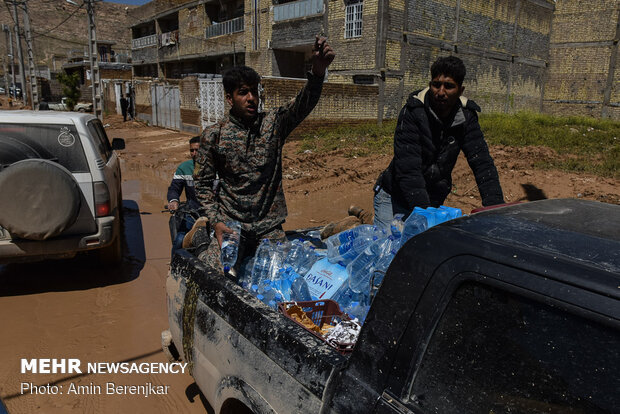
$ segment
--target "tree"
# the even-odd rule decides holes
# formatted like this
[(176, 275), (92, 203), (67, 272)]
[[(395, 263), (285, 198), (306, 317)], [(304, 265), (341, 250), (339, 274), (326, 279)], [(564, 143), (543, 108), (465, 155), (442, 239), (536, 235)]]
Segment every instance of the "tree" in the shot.
[(58, 74), (58, 80), (63, 86), (63, 93), (66, 98), (66, 104), (69, 110), (69, 111), (73, 111), (74, 106), (77, 104), (79, 99), (81, 95), (80, 88), (80, 75), (78, 72), (74, 72), (71, 74), (67, 74), (64, 70)]

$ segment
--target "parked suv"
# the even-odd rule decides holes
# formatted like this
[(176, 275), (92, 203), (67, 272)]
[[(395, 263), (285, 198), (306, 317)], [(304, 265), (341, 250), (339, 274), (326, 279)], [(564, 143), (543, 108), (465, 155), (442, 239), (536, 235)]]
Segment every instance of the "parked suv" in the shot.
[(116, 138), (110, 143), (102, 124), (95, 116), (87, 114), (28, 111), (0, 111), (0, 263), (41, 260), (51, 258), (69, 258), (81, 251), (97, 249), (101, 261), (107, 264), (118, 264), (122, 258), (121, 240), (122, 236), (121, 220), (122, 212), (121, 174), (118, 157), (114, 150), (124, 149), (124, 140)]

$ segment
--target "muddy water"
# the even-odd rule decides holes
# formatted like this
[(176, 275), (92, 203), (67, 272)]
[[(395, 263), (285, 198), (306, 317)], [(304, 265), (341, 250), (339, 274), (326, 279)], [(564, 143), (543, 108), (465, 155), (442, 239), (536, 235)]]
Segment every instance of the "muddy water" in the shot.
[[(167, 213), (161, 213), (165, 200), (165, 192), (171, 176), (172, 165), (163, 173), (151, 168), (145, 168), (135, 162), (125, 162), (123, 166), (123, 188), (126, 223), (127, 252), (121, 271), (113, 273), (100, 268), (86, 255), (70, 260), (0, 266), (0, 313), (1, 317), (0, 354), (0, 396), (11, 413), (202, 413), (212, 411), (202, 400), (192, 378), (187, 374), (88, 374), (85, 369), (88, 362), (167, 362), (160, 345), (160, 332), (168, 327), (165, 294), (165, 279), (170, 258), (170, 244)], [(46, 374), (20, 373), (21, 358), (75, 358), (81, 361), (82, 373)], [(107, 382), (119, 385), (142, 385), (163, 386), (165, 395), (128, 395), (108, 394)], [(85, 395), (69, 394), (72, 387)], [(25, 387), (36, 388), (38, 393), (21, 389)]]

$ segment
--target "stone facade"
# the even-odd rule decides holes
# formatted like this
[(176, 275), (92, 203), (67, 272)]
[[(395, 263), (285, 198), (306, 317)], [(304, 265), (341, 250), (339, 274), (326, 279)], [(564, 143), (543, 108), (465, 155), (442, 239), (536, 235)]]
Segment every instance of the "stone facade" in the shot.
[(572, 0), (557, 0), (551, 39), (548, 80), (545, 89), (544, 112), (561, 115), (571, 114), (620, 119), (620, 72), (618, 68), (618, 48), (620, 0), (603, 0), (595, 2)]

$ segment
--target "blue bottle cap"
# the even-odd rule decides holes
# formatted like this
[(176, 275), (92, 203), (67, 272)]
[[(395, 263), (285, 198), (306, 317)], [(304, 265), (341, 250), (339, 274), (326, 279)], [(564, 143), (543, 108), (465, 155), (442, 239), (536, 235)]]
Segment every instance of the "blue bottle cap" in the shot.
[(224, 265), (224, 272), (227, 273), (230, 271), (230, 266), (226, 265), (225, 267)]

